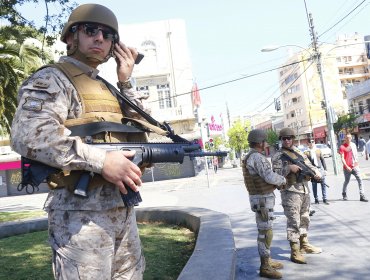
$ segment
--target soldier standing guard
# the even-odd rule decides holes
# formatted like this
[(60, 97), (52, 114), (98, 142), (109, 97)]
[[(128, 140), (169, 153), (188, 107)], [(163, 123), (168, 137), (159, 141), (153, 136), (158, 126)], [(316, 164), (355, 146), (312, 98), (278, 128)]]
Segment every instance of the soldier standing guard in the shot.
[(316, 247), (310, 244), (307, 237), (310, 220), (309, 216), (310, 200), (308, 182), (311, 178), (303, 177), (301, 181), (298, 176), (302, 169), (295, 164), (290, 159), (301, 161), (316, 174), (314, 179), (321, 180), (321, 175), (318, 169), (312, 165), (305, 155), (297, 148), (293, 146), (293, 141), (295, 137), (294, 131), (290, 128), (284, 128), (279, 132), (279, 137), (282, 142), (282, 148), (272, 158), (273, 170), (287, 179), (287, 186), (281, 192), (282, 205), (284, 209), (284, 213), (287, 219), (287, 238), (290, 243), (291, 251), (291, 261), (300, 264), (305, 264), (306, 260), (301, 253), (311, 253), (316, 254), (322, 252), (321, 248)]
[[(113, 12), (104, 6), (96, 4), (85, 4), (76, 8), (71, 14), (62, 32), (61, 39), (67, 46), (67, 56), (61, 57), (58, 63), (46, 66), (38, 70), (23, 83), (19, 91), (17, 109), (12, 126), (12, 143), (14, 150), (24, 157), (40, 162), (64, 171), (50, 175), (48, 179), (50, 190), (44, 208), (48, 213), (49, 229), (49, 240), (53, 253), (53, 262), (54, 279), (142, 279), (145, 267), (145, 262), (137, 227), (134, 207), (124, 204), (120, 193), (127, 194), (128, 188), (137, 193), (142, 182), (140, 168), (129, 159), (135, 155), (134, 151), (107, 151), (88, 144), (92, 142), (123, 142), (146, 141), (147, 135), (141, 129), (132, 134), (121, 122), (130, 113), (124, 108), (123, 100), (113, 95), (112, 85), (99, 78), (97, 67), (114, 57), (117, 65), (116, 71), (117, 85), (121, 93), (140, 106), (141, 98), (129, 82), (138, 53), (135, 49), (124, 45), (120, 40), (117, 19)], [(82, 198), (72, 193), (81, 174), (88, 172), (94, 175), (89, 184), (88, 197)], [(87, 125), (91, 128), (87, 138), (80, 134), (72, 135), (72, 128)]]
[(274, 190), (286, 184), (286, 179), (278, 174), (273, 172), (270, 164), (266, 157), (262, 154), (266, 145), (266, 134), (263, 130), (255, 129), (250, 132), (248, 136), (248, 141), (251, 149), (242, 161), (242, 166), (244, 182), (249, 193), (250, 205), (252, 210), (255, 214), (258, 231), (258, 236), (257, 241), (259, 254), (261, 259), (260, 276), (275, 279), (280, 279), (283, 275), (275, 269), (283, 269), (283, 264), (271, 259), (270, 247), (272, 242), (273, 236), (272, 224), (274, 217), (274, 211), (275, 199)]

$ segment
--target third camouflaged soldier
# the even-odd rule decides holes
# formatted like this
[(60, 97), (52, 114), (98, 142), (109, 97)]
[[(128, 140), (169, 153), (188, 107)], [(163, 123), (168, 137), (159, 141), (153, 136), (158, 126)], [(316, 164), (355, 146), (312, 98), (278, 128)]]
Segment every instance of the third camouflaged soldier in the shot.
[(263, 130), (255, 129), (250, 132), (248, 136), (248, 141), (251, 149), (243, 159), (242, 167), (244, 180), (247, 189), (249, 193), (250, 203), (252, 211), (256, 213), (256, 220), (258, 231), (258, 236), (257, 241), (259, 254), (261, 259), (260, 276), (275, 279), (280, 279), (283, 275), (275, 269), (283, 268), (282, 263), (272, 260), (270, 256), (270, 248), (273, 237), (272, 225), (274, 217), (274, 211), (275, 199), (274, 190), (286, 184), (286, 179), (278, 174), (273, 172), (270, 163), (262, 153), (266, 145), (266, 134)]
[(320, 180), (321, 176), (319, 170), (311, 164), (307, 157), (297, 148), (293, 144), (295, 136), (294, 130), (290, 128), (284, 128), (279, 132), (279, 137), (282, 142), (282, 148), (273, 156), (272, 160), (273, 170), (287, 179), (287, 186), (281, 192), (282, 205), (284, 209), (284, 213), (287, 219), (287, 238), (290, 243), (291, 249), (291, 261), (296, 263), (304, 264), (307, 262), (301, 253), (309, 253), (316, 254), (322, 252), (321, 248), (316, 247), (310, 244), (307, 237), (310, 220), (309, 216), (310, 202), (310, 197), (308, 185), (309, 178), (306, 177), (300, 178), (301, 168), (293, 162), (297, 160), (304, 163), (310, 169), (316, 173), (313, 179)]

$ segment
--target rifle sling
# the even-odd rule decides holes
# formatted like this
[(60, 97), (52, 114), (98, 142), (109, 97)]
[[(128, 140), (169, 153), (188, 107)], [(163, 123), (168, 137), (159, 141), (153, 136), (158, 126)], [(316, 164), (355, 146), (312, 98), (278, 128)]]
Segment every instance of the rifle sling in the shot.
[[(288, 159), (294, 163), (298, 161), (304, 162), (304, 158), (298, 153), (293, 150), (288, 150), (283, 148), (282, 150), (283, 154), (284, 155), (285, 155), (287, 159)], [(297, 155), (297, 159), (293, 159), (290, 155), (289, 157), (288, 151), (289, 152), (293, 153), (296, 157)], [(285, 152), (286, 151), (288, 152)]]
[(112, 132), (135, 133), (140, 133), (144, 131), (135, 127), (119, 123), (109, 122), (92, 122), (94, 123), (90, 123), (72, 126), (68, 127), (68, 128), (71, 132), (71, 136), (78, 136), (82, 137), (91, 136), (108, 131)]

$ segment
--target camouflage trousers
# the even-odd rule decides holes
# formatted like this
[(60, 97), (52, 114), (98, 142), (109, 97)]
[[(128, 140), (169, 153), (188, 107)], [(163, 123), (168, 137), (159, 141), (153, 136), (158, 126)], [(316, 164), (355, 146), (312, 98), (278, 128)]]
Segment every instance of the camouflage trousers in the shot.
[(142, 279), (145, 266), (145, 260), (142, 252), (140, 239), (138, 233), (134, 208), (121, 208), (99, 211), (83, 211), (51, 210), (49, 213), (49, 239), (53, 252), (53, 270), (55, 279), (61, 280), (88, 279)]
[(310, 198), (309, 193), (299, 193), (290, 191), (282, 190), (281, 195), (282, 205), (284, 209), (284, 213), (287, 219), (287, 240), (293, 242), (299, 242), (300, 235), (307, 234), (310, 221), (309, 214), (310, 202)]
[(270, 257), (270, 247), (272, 242), (273, 234), (272, 228), (274, 217), (275, 196), (274, 193), (263, 195), (250, 195), (249, 197), (251, 209), (255, 214), (256, 222), (258, 231), (258, 235), (257, 242), (259, 255), (262, 257)]

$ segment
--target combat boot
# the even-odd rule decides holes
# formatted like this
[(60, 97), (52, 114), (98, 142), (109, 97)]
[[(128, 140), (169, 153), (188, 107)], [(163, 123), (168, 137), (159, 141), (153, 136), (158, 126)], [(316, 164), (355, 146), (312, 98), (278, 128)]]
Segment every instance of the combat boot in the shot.
[(260, 276), (263, 277), (273, 279), (280, 279), (282, 278), (282, 274), (278, 271), (273, 268), (270, 264), (269, 257), (261, 257)]
[(283, 263), (277, 261), (270, 258), (269, 257), (269, 262), (270, 266), (274, 269), (282, 269), (284, 267), (283, 264)]
[(295, 263), (301, 264), (305, 264), (307, 263), (303, 255), (301, 254), (299, 244), (296, 242), (290, 242), (291, 252), (291, 261)]
[(318, 254), (322, 252), (322, 249), (318, 247), (316, 247), (312, 245), (308, 242), (308, 239), (307, 235), (301, 235), (300, 238), (300, 249), (301, 253), (314, 254)]

